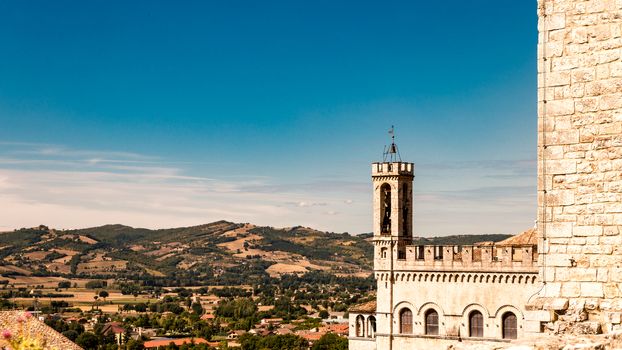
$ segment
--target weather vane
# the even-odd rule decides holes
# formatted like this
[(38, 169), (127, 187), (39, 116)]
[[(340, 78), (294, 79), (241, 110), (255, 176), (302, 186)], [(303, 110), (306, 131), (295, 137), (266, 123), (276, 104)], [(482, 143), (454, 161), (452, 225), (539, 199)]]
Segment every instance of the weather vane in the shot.
[(401, 162), (401, 157), (397, 146), (395, 143), (395, 135), (394, 126), (392, 125), (388, 132), (391, 137), (391, 143), (388, 147), (385, 145), (383, 153), (383, 162)]

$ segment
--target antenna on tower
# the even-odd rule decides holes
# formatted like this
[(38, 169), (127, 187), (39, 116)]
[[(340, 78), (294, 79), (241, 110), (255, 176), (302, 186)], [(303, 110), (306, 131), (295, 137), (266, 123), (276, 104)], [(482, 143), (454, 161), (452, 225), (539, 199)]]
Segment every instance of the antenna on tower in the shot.
[(385, 145), (383, 153), (383, 162), (401, 162), (401, 156), (399, 152), (399, 150), (396, 144), (395, 143), (395, 133), (394, 126), (392, 125), (388, 132), (391, 137), (391, 144), (388, 146)]

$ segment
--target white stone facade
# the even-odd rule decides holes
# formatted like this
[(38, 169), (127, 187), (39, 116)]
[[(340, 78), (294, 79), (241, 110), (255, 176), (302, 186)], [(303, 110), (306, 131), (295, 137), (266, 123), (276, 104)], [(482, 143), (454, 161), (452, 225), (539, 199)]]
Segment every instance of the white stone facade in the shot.
[[(362, 308), (353, 308), (350, 313), (350, 349), (428, 349), (458, 341), (475, 342), (505, 341), (509, 338), (522, 337), (525, 332), (524, 323), (526, 312), (524, 306), (529, 298), (538, 294), (541, 284), (538, 278), (537, 247), (532, 244), (459, 246), (425, 246), (412, 244), (412, 195), (414, 168), (412, 163), (394, 162), (390, 163), (373, 163), (372, 168), (374, 223), (374, 271), (377, 282), (377, 299), (373, 306), (368, 305)], [(513, 334), (504, 334), (504, 318), (515, 317)], [(478, 328), (472, 326), (475, 314), (479, 315)]]

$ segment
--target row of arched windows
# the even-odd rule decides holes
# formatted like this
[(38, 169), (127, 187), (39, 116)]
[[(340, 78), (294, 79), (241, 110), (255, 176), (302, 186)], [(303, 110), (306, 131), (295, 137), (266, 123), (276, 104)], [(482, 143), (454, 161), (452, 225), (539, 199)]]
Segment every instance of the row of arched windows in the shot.
[[(439, 320), (438, 313), (433, 309), (429, 309), (425, 314), (424, 318), (425, 322), (425, 334), (432, 335), (439, 335)], [(413, 315), (411, 310), (407, 308), (403, 308), (400, 313), (400, 333), (405, 334), (413, 334)]]
[[(514, 313), (508, 311), (502, 315), (502, 339), (517, 339), (517, 318)], [(477, 311), (472, 311), (468, 316), (468, 323), (469, 337), (484, 337), (484, 318), (481, 312)], [(424, 315), (424, 331), (426, 335), (439, 335), (439, 316), (437, 311), (433, 309), (428, 309)], [(413, 334), (413, 312), (408, 308), (403, 308), (399, 314), (399, 332), (402, 334)]]
[(362, 337), (375, 338), (376, 328), (376, 319), (374, 316), (370, 316), (365, 320), (364, 316), (360, 315), (356, 317), (355, 331), (357, 337)]

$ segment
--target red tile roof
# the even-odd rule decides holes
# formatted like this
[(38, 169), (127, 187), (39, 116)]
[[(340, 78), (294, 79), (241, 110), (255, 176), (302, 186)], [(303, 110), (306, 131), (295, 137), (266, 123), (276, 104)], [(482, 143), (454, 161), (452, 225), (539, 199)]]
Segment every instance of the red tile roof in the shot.
[(161, 346), (163, 347), (173, 343), (178, 346), (182, 345), (186, 343), (190, 343), (194, 342), (196, 344), (206, 344), (210, 345), (210, 342), (202, 338), (179, 338), (175, 339), (166, 339), (146, 341), (143, 346), (147, 349), (152, 348), (156, 348)]
[(533, 228), (517, 235), (511, 237), (507, 239), (496, 243), (496, 245), (537, 245), (538, 238), (536, 229)]
[(376, 311), (376, 302), (375, 300), (364, 303), (356, 305), (350, 308), (350, 312), (355, 313), (375, 313)]

